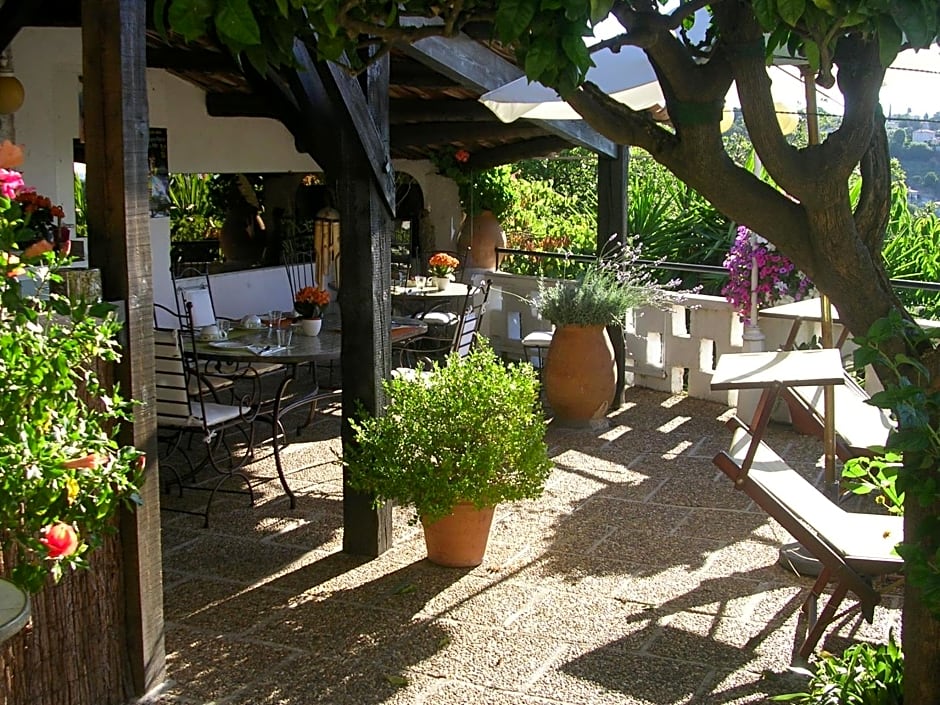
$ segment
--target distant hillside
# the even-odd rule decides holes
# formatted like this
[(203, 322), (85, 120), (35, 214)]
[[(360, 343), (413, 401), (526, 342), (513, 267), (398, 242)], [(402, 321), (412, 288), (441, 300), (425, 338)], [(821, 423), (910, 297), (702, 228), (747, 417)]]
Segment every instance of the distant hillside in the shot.
[(889, 150), (892, 157), (898, 159), (907, 177), (907, 182), (912, 192), (912, 199), (919, 203), (940, 202), (940, 113), (936, 113), (920, 122), (915, 116), (906, 116), (900, 119), (888, 121)]

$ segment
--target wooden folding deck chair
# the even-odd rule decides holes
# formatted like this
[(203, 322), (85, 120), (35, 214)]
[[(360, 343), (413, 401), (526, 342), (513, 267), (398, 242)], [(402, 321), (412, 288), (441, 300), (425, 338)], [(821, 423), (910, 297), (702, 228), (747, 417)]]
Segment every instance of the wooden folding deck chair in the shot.
[[(735, 418), (728, 423), (735, 430), (730, 452), (720, 451), (713, 461), (735, 484), (736, 489), (743, 491), (786, 530), (822, 564), (822, 570), (802, 605), (807, 617), (807, 630), (798, 654), (804, 658), (809, 656), (829, 624), (858, 609), (870, 623), (881, 596), (872, 584), (871, 577), (901, 571), (904, 562), (894, 551), (895, 545), (903, 540), (903, 519), (897, 516), (847, 512), (831, 501), (763, 442), (759, 443), (749, 468), (746, 460), (752, 439), (743, 423)], [(818, 601), (829, 581), (836, 585), (821, 612), (816, 611)], [(850, 590), (859, 599), (857, 604), (838, 613), (839, 606)]]
[[(854, 457), (872, 455), (871, 447), (885, 447), (890, 432), (895, 428), (887, 411), (867, 403), (869, 395), (852, 377), (849, 373), (845, 372), (844, 384), (833, 386), (835, 406), (834, 417), (836, 437), (836, 453), (843, 462)], [(824, 390), (822, 386), (787, 387), (781, 392), (791, 410), (791, 416), (795, 408), (808, 423), (801, 425), (800, 429), (822, 439), (825, 417)]]

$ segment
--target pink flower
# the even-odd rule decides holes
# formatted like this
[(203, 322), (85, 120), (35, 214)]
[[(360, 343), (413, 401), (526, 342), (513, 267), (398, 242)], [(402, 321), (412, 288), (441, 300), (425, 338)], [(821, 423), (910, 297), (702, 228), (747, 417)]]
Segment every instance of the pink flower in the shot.
[(0, 195), (11, 200), (15, 198), (20, 191), (24, 188), (25, 184), (21, 174), (14, 170), (0, 168)]
[(39, 542), (46, 546), (50, 558), (55, 559), (69, 556), (77, 550), (79, 543), (77, 532), (71, 525), (62, 522), (58, 522), (49, 526), (44, 529), (44, 535)]

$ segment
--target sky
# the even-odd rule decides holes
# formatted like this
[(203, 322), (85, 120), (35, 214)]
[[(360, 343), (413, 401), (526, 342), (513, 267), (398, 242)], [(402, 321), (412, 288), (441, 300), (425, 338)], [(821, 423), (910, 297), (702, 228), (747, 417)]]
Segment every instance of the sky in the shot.
[[(882, 106), (886, 115), (903, 116), (910, 110), (914, 116), (932, 115), (940, 111), (940, 51), (935, 44), (930, 50), (913, 51), (909, 50), (902, 52), (886, 72), (885, 80), (880, 94)], [(784, 103), (795, 109), (806, 108), (806, 95), (797, 69), (793, 67), (777, 67), (772, 70), (774, 94)], [(842, 113), (842, 97), (836, 86), (832, 90), (817, 89), (818, 106), (830, 113)], [(734, 94), (728, 101), (736, 105), (737, 98)]]
[[(921, 116), (940, 112), (940, 49), (935, 45), (929, 50), (903, 51), (887, 71), (881, 94), (881, 102), (886, 115), (905, 116), (910, 108), (912, 115)], [(805, 90), (796, 68), (774, 70), (774, 93), (780, 96), (780, 100), (795, 110), (806, 107)], [(817, 97), (819, 107), (831, 113), (842, 114), (842, 96), (835, 87), (827, 92), (818, 88)], [(621, 32), (622, 28), (614, 17), (610, 17), (595, 27), (595, 35), (599, 38), (606, 38)], [(735, 107), (739, 105), (736, 93), (732, 92), (728, 99), (728, 107)], [(666, 9), (671, 9), (674, 1), (667, 4)], [(787, 70), (790, 75), (782, 75)]]

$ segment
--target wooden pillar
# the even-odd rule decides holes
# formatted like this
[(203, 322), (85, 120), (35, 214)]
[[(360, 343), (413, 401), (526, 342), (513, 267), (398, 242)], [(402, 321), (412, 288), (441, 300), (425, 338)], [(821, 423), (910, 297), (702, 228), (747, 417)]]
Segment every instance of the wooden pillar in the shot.
[(118, 441), (147, 451), (147, 480), (141, 492), (143, 506), (122, 516), (120, 525), (124, 559), (123, 581), (127, 616), (126, 654), (131, 681), (128, 687), (140, 695), (165, 679), (165, 661), (159, 503), (156, 455), (156, 424), (154, 412), (152, 285), (149, 219), (148, 144), (148, 116), (145, 50), (147, 4), (134, 0), (85, 0), (82, 4), (83, 73), (85, 144), (87, 167), (87, 214), (90, 265), (101, 269), (104, 299), (126, 301), (126, 321), (123, 357), (115, 372), (123, 394), (141, 402), (135, 409), (134, 422), (121, 427)]
[[(390, 369), (390, 252), (393, 217), (373, 175), (373, 169), (351, 122), (343, 121), (340, 131), (341, 153), (344, 157), (338, 180), (338, 205), (341, 215), (341, 284), (343, 408), (344, 419), (342, 437), (344, 447), (350, 447), (352, 435), (348, 420), (359, 406), (372, 415), (380, 413), (384, 403), (381, 386)], [(343, 550), (355, 554), (377, 556), (390, 548), (392, 539), (392, 512), (389, 504), (375, 510), (372, 495), (352, 491), (346, 483), (344, 471), (344, 527)], [(365, 78), (369, 111), (385, 150), (383, 169), (390, 171), (388, 105), (389, 62), (387, 57), (368, 68)]]
[[(627, 208), (628, 203), (627, 178), (629, 154), (627, 146), (619, 145), (615, 159), (598, 154), (597, 182), (598, 202), (597, 233), (597, 245), (599, 253), (613, 234), (617, 234), (617, 243), (625, 243), (628, 237)], [(616, 410), (623, 402), (625, 385), (626, 355), (622, 329), (618, 326), (612, 326), (607, 329), (614, 349), (617, 377), (614, 399), (611, 408)]]

